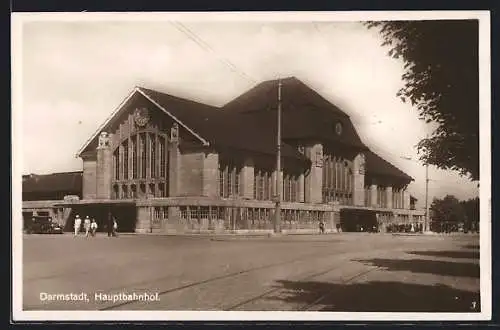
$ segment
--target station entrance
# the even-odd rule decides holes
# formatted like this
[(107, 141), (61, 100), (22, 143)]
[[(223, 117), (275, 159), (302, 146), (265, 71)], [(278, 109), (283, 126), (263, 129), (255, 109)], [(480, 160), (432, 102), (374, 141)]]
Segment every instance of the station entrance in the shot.
[(340, 223), (342, 231), (347, 232), (379, 232), (379, 227), (376, 212), (371, 210), (361, 209), (340, 209)]
[(72, 208), (64, 226), (64, 231), (71, 232), (74, 230), (74, 221), (77, 214), (82, 220), (82, 225), (85, 218), (87, 215), (91, 220), (93, 217), (98, 225), (98, 232), (107, 232), (110, 219), (115, 218), (118, 225), (117, 232), (135, 232), (137, 217), (137, 211), (135, 203), (97, 203), (79, 204), (76, 203), (70, 206), (64, 205), (67, 207)]

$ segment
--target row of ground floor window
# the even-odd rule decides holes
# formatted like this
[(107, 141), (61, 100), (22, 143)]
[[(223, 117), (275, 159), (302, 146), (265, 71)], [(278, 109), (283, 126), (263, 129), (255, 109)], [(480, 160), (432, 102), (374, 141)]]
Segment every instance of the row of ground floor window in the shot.
[[(81, 219), (87, 216), (95, 219), (99, 225), (99, 229), (105, 231), (108, 217), (112, 216), (117, 220), (119, 227), (118, 231), (127, 232), (200, 232), (204, 231), (215, 232), (246, 230), (273, 230), (275, 217), (274, 208), (258, 207), (199, 206), (156, 206), (138, 207), (134, 205), (115, 205), (111, 207), (107, 207), (100, 205), (79, 205), (63, 209), (53, 209), (44, 213), (51, 216), (64, 227), (67, 232), (72, 230), (74, 219), (78, 213)], [(281, 229), (287, 231), (317, 231), (320, 223), (324, 223), (326, 231), (373, 231), (374, 227), (378, 231), (385, 232), (391, 230), (389, 225), (406, 224), (418, 224), (423, 222), (423, 215), (398, 214), (360, 209), (322, 210), (311, 210), (281, 209)], [(24, 220), (32, 218), (33, 212), (23, 212)]]

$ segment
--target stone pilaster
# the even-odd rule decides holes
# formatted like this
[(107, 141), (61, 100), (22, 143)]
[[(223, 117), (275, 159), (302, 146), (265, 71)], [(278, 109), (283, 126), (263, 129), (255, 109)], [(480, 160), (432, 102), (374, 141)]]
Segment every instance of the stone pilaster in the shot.
[(202, 195), (209, 197), (218, 197), (218, 178), (219, 154), (212, 152), (209, 153), (206, 153), (203, 161), (202, 188)]
[(354, 159), (353, 164), (353, 201), (355, 206), (365, 206), (365, 157), (363, 153), (359, 153)]
[(141, 207), (137, 207), (137, 218), (135, 232), (138, 233), (149, 233), (151, 230), (152, 221), (151, 216), (151, 207), (147, 206), (139, 206)]
[(243, 167), (241, 171), (241, 196), (245, 199), (253, 199), (254, 181), (254, 164), (252, 158), (247, 158), (244, 162)]
[(97, 163), (96, 154), (92, 154), (91, 158), (88, 156), (82, 157), (83, 161), (83, 168), (82, 189), (82, 199), (95, 199), (97, 195)]
[(298, 188), (297, 197), (297, 201), (303, 203), (304, 201), (304, 174), (300, 174), (298, 180)]
[(113, 167), (112, 160), (112, 153), (109, 141), (110, 136), (106, 132), (102, 132), (99, 139), (97, 150), (96, 178), (96, 199), (111, 199), (111, 183)]
[(173, 197), (178, 196), (179, 186), (180, 159), (179, 143), (178, 134), (178, 126), (174, 122), (174, 125), (171, 129), (170, 139), (168, 147), (169, 148), (168, 157), (168, 197)]
[(371, 207), (377, 207), (377, 185), (373, 184), (371, 185), (370, 186), (370, 197)]
[(169, 206), (168, 211), (168, 217), (167, 221), (165, 225), (165, 231), (169, 233), (172, 233), (181, 232), (183, 227), (180, 222), (180, 208), (177, 206)]
[(392, 186), (388, 186), (387, 188), (386, 186), (386, 208), (391, 209), (393, 208), (393, 195)]
[(305, 147), (305, 155), (312, 161), (311, 168), (308, 174), (305, 178), (305, 203), (322, 203), (322, 183), (323, 177), (322, 173), (323, 169), (323, 146), (320, 144), (313, 144)]
[(410, 209), (410, 196), (409, 192), (405, 190), (403, 193), (403, 209)]

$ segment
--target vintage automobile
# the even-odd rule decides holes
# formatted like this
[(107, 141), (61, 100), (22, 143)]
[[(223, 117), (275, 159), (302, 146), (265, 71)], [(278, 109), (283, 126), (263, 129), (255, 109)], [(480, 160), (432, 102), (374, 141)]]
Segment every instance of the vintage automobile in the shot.
[(25, 229), (27, 234), (63, 234), (63, 228), (56, 222), (52, 221), (52, 218), (48, 216), (34, 216), (30, 223), (29, 221)]

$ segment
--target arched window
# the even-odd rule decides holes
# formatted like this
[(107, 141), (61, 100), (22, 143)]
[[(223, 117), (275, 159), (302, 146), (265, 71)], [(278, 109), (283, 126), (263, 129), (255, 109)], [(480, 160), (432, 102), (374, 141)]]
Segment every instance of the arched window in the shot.
[(326, 148), (324, 152), (322, 173), (323, 175), (323, 202), (328, 202), (337, 201), (341, 204), (348, 205), (352, 204), (353, 179), (352, 166), (352, 161), (349, 160), (339, 155), (334, 154), (334, 153)]
[(219, 193), (220, 197), (226, 198), (230, 197), (239, 196), (241, 192), (240, 185), (240, 178), (242, 166), (241, 162), (235, 162), (232, 160), (221, 160), (219, 163)]
[(290, 174), (285, 172), (283, 175), (283, 192), (282, 190), (283, 201), (290, 202), (297, 202), (298, 200), (298, 188), (299, 176), (295, 174)]
[(147, 196), (160, 197), (167, 197), (167, 190), (166, 190), (168, 171), (168, 155), (167, 146), (168, 140), (167, 135), (156, 132), (146, 131), (142, 131), (130, 136), (122, 141), (119, 145), (113, 152), (113, 180), (112, 184), (121, 187), (120, 194), (114, 193), (112, 197), (116, 199), (123, 198), (146, 198)]
[(272, 200), (272, 189), (273, 169), (261, 167), (255, 167), (254, 174), (254, 199), (261, 200)]

